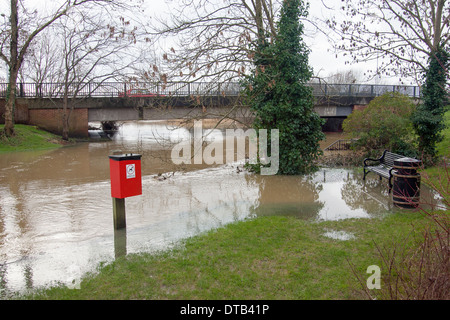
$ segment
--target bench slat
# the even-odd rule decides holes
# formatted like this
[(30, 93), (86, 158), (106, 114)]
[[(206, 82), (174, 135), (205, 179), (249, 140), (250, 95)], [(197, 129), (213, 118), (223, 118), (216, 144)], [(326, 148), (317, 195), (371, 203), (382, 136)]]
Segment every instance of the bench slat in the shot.
[(383, 177), (388, 178), (389, 178), (389, 171), (390, 169), (380, 166), (370, 166), (365, 169), (368, 170), (383, 176)]
[(394, 166), (394, 161), (398, 159), (405, 157), (401, 155), (399, 155), (394, 153), (386, 152), (383, 161), (382, 159), (382, 163), (384, 163), (389, 166), (392, 167)]

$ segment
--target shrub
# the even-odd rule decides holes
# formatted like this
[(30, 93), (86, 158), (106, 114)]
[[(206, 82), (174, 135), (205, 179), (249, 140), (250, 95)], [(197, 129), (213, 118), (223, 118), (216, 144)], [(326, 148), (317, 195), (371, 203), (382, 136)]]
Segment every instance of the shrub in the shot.
[(415, 146), (416, 137), (415, 136), (411, 116), (416, 107), (414, 103), (408, 96), (394, 92), (389, 92), (372, 100), (364, 110), (354, 110), (343, 123), (343, 128), (345, 133), (349, 134), (354, 138), (359, 138), (355, 145), (355, 149), (364, 151), (368, 155), (379, 154), (382, 150), (387, 149), (392, 152), (401, 154), (412, 157), (417, 157), (417, 152)]

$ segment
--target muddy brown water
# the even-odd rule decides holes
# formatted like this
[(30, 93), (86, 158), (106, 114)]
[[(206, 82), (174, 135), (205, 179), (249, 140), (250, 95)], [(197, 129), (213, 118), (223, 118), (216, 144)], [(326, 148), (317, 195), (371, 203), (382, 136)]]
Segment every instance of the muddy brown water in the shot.
[[(181, 240), (229, 223), (266, 215), (283, 214), (311, 220), (333, 220), (379, 216), (393, 209), (386, 187), (375, 177), (370, 177), (364, 183), (358, 170), (324, 168), (310, 176), (258, 176), (242, 171), (243, 155), (235, 162), (217, 166), (193, 165), (175, 166), (170, 160), (170, 144), (190, 136), (189, 130), (173, 128), (158, 122), (125, 122), (112, 141), (96, 141), (53, 150), (0, 154), (0, 298), (5, 298), (12, 293), (61, 283), (76, 289), (83, 274), (95, 271), (99, 264), (111, 262), (120, 255), (169, 249)], [(143, 195), (126, 199), (127, 229), (114, 231), (113, 226), (109, 176), (109, 155), (119, 151), (142, 154), (142, 171)], [(346, 235), (332, 230), (324, 236), (346, 239)], [(209, 136), (221, 139), (221, 131), (215, 131)], [(339, 134), (330, 134), (327, 142), (339, 138)]]

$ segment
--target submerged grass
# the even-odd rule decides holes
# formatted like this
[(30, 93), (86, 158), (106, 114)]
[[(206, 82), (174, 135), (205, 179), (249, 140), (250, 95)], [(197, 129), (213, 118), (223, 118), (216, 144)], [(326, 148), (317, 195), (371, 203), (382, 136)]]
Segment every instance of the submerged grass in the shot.
[[(425, 218), (417, 212), (400, 212), (380, 218), (317, 222), (303, 220), (293, 217), (278, 216), (262, 217), (251, 220), (234, 223), (189, 239), (175, 249), (155, 254), (130, 254), (100, 268), (98, 274), (85, 276), (81, 284), (81, 289), (70, 289), (64, 286), (47, 289), (26, 297), (26, 299), (187, 299), (193, 300), (234, 299), (306, 300), (311, 299), (367, 299), (351, 266), (355, 266), (360, 277), (367, 278), (366, 270), (369, 265), (381, 265), (375, 244), (389, 246), (392, 240), (413, 245), (417, 227)], [(323, 235), (330, 230), (344, 231), (353, 234), (354, 238), (345, 241), (332, 239)]]
[[(9, 152), (19, 151), (38, 150), (42, 150), (56, 148), (61, 147), (63, 144), (60, 137), (51, 133), (41, 130), (34, 126), (30, 126), (26, 125), (16, 124), (15, 127), (15, 136), (8, 138), (0, 134), (0, 153)], [(4, 125), (0, 125), (0, 132), (3, 132)]]

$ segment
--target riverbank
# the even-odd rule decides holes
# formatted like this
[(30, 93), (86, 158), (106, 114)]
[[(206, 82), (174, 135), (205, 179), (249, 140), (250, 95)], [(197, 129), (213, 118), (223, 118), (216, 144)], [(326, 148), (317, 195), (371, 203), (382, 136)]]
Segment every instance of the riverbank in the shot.
[[(86, 299), (90, 300), (105, 299), (145, 299), (232, 300), (236, 299), (243, 300), (338, 300), (369, 299), (365, 292), (368, 266), (383, 266), (377, 248), (391, 248), (393, 244), (400, 244), (406, 248), (414, 246), (415, 236), (419, 234), (426, 218), (418, 212), (399, 212), (380, 219), (349, 219), (337, 221), (312, 222), (292, 217), (278, 216), (264, 217), (231, 224), (184, 241), (176, 249), (155, 254), (132, 254), (118, 258), (115, 262), (99, 268), (98, 274), (86, 276), (78, 289), (55, 287), (27, 297), (29, 299)], [(379, 296), (379, 290), (370, 290), (373, 297)], [(358, 277), (364, 280), (361, 284)]]
[[(424, 228), (428, 225), (428, 218), (415, 211), (388, 212), (384, 217), (349, 219), (334, 221), (306, 221), (295, 217), (275, 216), (257, 218), (231, 224), (199, 235), (179, 243), (176, 249), (155, 254), (130, 254), (110, 264), (100, 266), (97, 273), (86, 276), (80, 285), (80, 289), (54, 288), (21, 299), (202, 299), (244, 299), (333, 300), (366, 299), (367, 268), (374, 265), (382, 267), (382, 259), (377, 248), (392, 248), (396, 245), (408, 248), (415, 248)], [(72, 214), (76, 212), (70, 204), (57, 211), (58, 216), (65, 211)], [(370, 294), (384, 298), (378, 290), (370, 290)], [(71, 188), (77, 198), (83, 193), (78, 189)], [(351, 198), (359, 188), (354, 190), (347, 189), (347, 193)], [(90, 154), (87, 162), (98, 163)], [(160, 210), (145, 204), (145, 210)], [(181, 193), (177, 192), (173, 196), (179, 201)], [(84, 170), (90, 175), (95, 170)], [(67, 180), (69, 169), (63, 176)], [(338, 206), (331, 211), (339, 212)], [(98, 203), (92, 207), (98, 210)], [(202, 220), (198, 226), (204, 226)], [(387, 282), (382, 282), (383, 289)], [(246, 196), (239, 195), (240, 200)], [(204, 194), (211, 192), (210, 188)]]
[[(14, 137), (8, 138), (4, 136), (0, 136), (0, 153), (22, 151), (51, 149), (58, 148), (72, 143), (63, 140), (58, 136), (46, 131), (41, 130), (34, 126), (15, 124), (15, 130), (16, 134)], [(0, 132), (3, 132), (4, 125), (0, 125)]]

